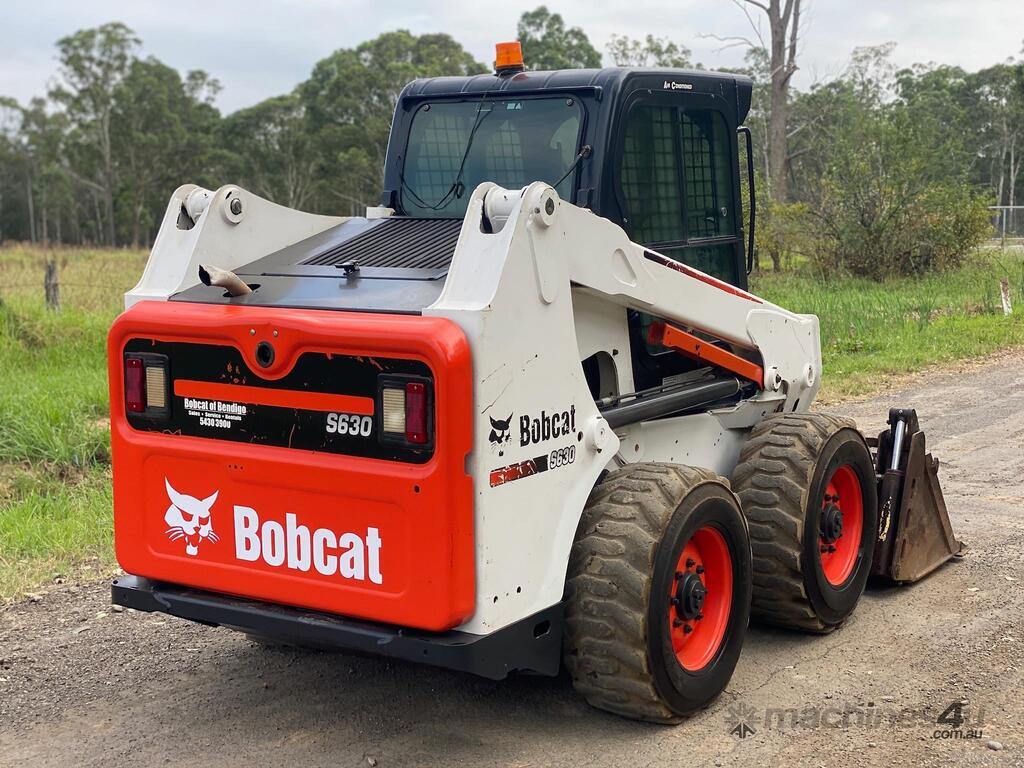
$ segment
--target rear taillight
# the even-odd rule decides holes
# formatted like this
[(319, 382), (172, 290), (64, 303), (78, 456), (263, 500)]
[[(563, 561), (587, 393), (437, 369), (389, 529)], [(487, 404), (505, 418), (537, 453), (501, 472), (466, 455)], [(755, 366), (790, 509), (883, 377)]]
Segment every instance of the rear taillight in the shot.
[(414, 444), (424, 444), (428, 443), (427, 424), (427, 400), (426, 385), (418, 382), (411, 382), (406, 384), (405, 391), (405, 438), (407, 442)]
[(166, 417), (169, 413), (168, 382), (168, 360), (166, 356), (153, 354), (129, 354), (124, 359), (124, 379), (125, 405), (127, 413), (143, 415), (154, 418)]
[(429, 381), (396, 376), (389, 376), (380, 378), (380, 393), (379, 400), (381, 431), (381, 437), (386, 442), (396, 442), (425, 447), (433, 442), (431, 410), (432, 404), (432, 389)]
[(137, 413), (145, 412), (146, 407), (146, 396), (144, 380), (144, 368), (142, 358), (128, 357), (125, 361), (125, 395), (127, 411)]

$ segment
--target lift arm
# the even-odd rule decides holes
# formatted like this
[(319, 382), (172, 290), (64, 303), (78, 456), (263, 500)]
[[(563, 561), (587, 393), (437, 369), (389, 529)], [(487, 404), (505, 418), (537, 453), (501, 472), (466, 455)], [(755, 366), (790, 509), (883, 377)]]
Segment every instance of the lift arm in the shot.
[[(805, 409), (812, 402), (820, 384), (821, 360), (818, 319), (813, 315), (798, 315), (720, 280), (631, 242), (620, 226), (560, 199), (551, 186), (538, 182), (522, 190), (506, 190), (491, 184), (482, 184), (473, 195), (441, 302), (487, 303), (484, 294), (495, 286), (509, 252), (521, 249), (534, 266), (536, 288), (543, 302), (553, 301), (566, 277), (570, 284), (601, 299), (662, 318), (689, 331), (700, 331), (744, 349), (756, 351), (762, 357), (760, 386), (766, 396), (777, 399), (784, 394), (786, 410)], [(756, 365), (736, 372), (748, 379)]]

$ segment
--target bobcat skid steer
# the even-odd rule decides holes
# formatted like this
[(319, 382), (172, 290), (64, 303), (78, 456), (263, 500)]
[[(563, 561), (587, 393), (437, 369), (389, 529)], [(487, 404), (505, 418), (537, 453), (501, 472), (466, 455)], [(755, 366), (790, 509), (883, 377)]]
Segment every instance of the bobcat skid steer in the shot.
[[(739, 150), (752, 89), (746, 77), (698, 71), (623, 69), (526, 72), (511, 45), (494, 75), (414, 80), (399, 97), (387, 154), (382, 204), (361, 217), (335, 218), (285, 209), (234, 185), (210, 191), (186, 184), (172, 196), (147, 266), (109, 335), (116, 553), (126, 575), (113, 582), (113, 602), (285, 642), (374, 654), (503, 678), (513, 670), (555, 675), (564, 661), (577, 687), (591, 704), (631, 717), (671, 723), (707, 705), (727, 685), (750, 617), (812, 632), (829, 632), (851, 614), (866, 584), (879, 534), (879, 481), (886, 477), (885, 545), (880, 575), (914, 579), (958, 551), (916, 420), (898, 409), (876, 455), (850, 419), (808, 412), (822, 373), (817, 319), (775, 306), (745, 290), (754, 211), (742, 222)], [(903, 501), (910, 484), (935, 492)], [(929, 562), (900, 566), (923, 551)]]

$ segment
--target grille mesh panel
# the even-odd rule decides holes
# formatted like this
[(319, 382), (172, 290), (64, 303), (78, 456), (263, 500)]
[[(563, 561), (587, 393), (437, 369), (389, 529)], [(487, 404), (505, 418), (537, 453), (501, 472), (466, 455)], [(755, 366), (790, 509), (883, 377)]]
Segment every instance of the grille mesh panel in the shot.
[(368, 230), (324, 252), (303, 261), (302, 265), (315, 266), (335, 266), (349, 262), (355, 262), (361, 267), (434, 269), (446, 267), (450, 264), (462, 225), (462, 219), (423, 219), (392, 217), (384, 219)]

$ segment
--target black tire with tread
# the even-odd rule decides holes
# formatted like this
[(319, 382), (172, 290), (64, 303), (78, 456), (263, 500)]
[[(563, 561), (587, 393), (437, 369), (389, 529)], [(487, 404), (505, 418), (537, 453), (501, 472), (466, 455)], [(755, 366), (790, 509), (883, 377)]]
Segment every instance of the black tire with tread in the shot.
[[(832, 632), (851, 613), (864, 589), (870, 567), (872, 533), (877, 524), (877, 497), (870, 451), (852, 419), (817, 413), (772, 415), (754, 427), (742, 450), (731, 481), (748, 522), (753, 556), (752, 619), (785, 627), (820, 633)], [(857, 466), (863, 492), (864, 534), (868, 547), (842, 591), (819, 588), (820, 562), (816, 566), (808, 546), (816, 546), (817, 538), (808, 528), (810, 498), (822, 481), (823, 465), (839, 443)], [(838, 605), (825, 605), (822, 591)]]
[[(673, 724), (709, 705), (726, 685), (736, 663), (749, 618), (750, 558), (746, 527), (739, 505), (725, 478), (705, 469), (661, 463), (634, 463), (609, 474), (593, 491), (582, 516), (569, 564), (566, 600), (565, 659), (575, 687), (594, 707), (640, 720)], [(680, 667), (668, 669), (665, 647), (651, 637), (663, 632), (667, 641), (668, 588), (664, 607), (651, 605), (651, 593), (661, 587), (666, 563), (674, 574), (677, 557), (695, 521), (683, 524), (683, 519), (700, 517), (688, 507), (700, 510), (717, 509), (712, 513), (730, 521), (727, 534), (734, 548), (734, 588), (731, 621), (716, 658), (698, 673), (687, 673)], [(680, 541), (664, 542), (682, 532), (686, 538)], [(681, 678), (685, 678), (684, 691), (677, 690)], [(678, 665), (673, 654), (670, 665)]]

